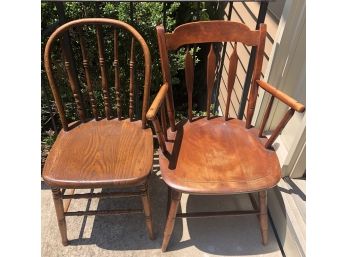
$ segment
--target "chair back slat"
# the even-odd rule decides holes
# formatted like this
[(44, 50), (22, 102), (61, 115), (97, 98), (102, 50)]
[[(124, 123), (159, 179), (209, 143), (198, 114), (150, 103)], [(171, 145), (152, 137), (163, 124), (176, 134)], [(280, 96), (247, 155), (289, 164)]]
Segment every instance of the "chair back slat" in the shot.
[(61, 45), (64, 62), (65, 69), (67, 73), (68, 77), (68, 81), (73, 94), (73, 95), (77, 108), (78, 115), (81, 122), (85, 122), (86, 117), (81, 95), (79, 91), (79, 87), (75, 78), (73, 70), (72, 65), (71, 66), (72, 60), (68, 57), (70, 57), (63, 46), (64, 45)]
[(214, 51), (213, 44), (212, 42), (210, 45), (210, 50), (208, 54), (207, 61), (207, 107), (206, 105), (207, 119), (211, 118), (210, 117), (210, 110), (212, 93), (214, 85), (215, 72), (216, 68), (216, 55)]
[(188, 99), (188, 115), (189, 121), (192, 121), (192, 96), (194, 77), (194, 67), (193, 60), (192, 56), (189, 51), (189, 49), (187, 46), (187, 50), (185, 56), (185, 82), (187, 91)]
[(228, 79), (227, 90), (227, 97), (225, 115), (225, 120), (227, 120), (228, 119), (230, 103), (231, 101), (231, 96), (232, 92), (236, 77), (237, 68), (238, 60), (237, 48), (237, 44), (235, 41), (234, 48), (234, 49), (229, 61)]
[(263, 117), (262, 124), (261, 124), (258, 136), (261, 137), (263, 136), (264, 129), (270, 114), (273, 104), (274, 100), (274, 96), (272, 95), (266, 110), (265, 113)]
[(117, 115), (118, 119), (121, 119), (122, 114), (121, 109), (121, 102), (120, 83), (120, 72), (119, 61), (118, 52), (119, 54), (118, 47), (118, 34), (116, 29), (115, 28), (113, 32), (114, 38), (114, 62), (113, 62), (115, 77), (115, 83), (116, 103), (116, 107)]
[(134, 114), (134, 40), (133, 36), (131, 41), (130, 58), (130, 64), (129, 62), (130, 70), (130, 79), (129, 96), (129, 117), (132, 121)]
[(101, 74), (101, 83), (103, 95), (104, 105), (106, 118), (109, 120), (111, 117), (109, 94), (107, 78), (105, 65), (104, 50), (104, 44), (102, 36), (102, 29), (100, 25), (97, 25), (96, 29), (97, 35), (97, 44), (98, 48), (99, 62)]
[(246, 128), (250, 128), (251, 127), (251, 123), (255, 108), (258, 93), (258, 89), (259, 87), (256, 81), (260, 79), (262, 67), (263, 59), (265, 44), (265, 40), (267, 32), (266, 29), (266, 24), (261, 24), (260, 26), (259, 39), (259, 43), (257, 47), (256, 56), (252, 78), (251, 87), (249, 95), (249, 98), (247, 110), (246, 124)]
[(87, 51), (83, 35), (83, 32), (81, 28), (79, 26), (78, 30), (80, 45), (82, 54), (84, 71), (86, 82), (87, 89), (89, 98), (91, 104), (93, 115), (96, 120), (98, 119), (98, 111), (97, 109), (95, 96), (93, 90), (93, 86), (91, 80), (89, 69), (89, 61), (87, 53)]

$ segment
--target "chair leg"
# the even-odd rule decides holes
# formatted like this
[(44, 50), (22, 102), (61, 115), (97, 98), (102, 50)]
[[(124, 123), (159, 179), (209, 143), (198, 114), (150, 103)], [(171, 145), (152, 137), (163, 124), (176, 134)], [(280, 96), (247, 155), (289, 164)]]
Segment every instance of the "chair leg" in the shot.
[(171, 189), (168, 185), (167, 190), (167, 202), (166, 213), (166, 217), (168, 217), (169, 209), (170, 209), (171, 197)]
[(68, 245), (67, 233), (67, 229), (64, 211), (63, 203), (62, 194), (59, 188), (53, 188), (52, 191), (53, 199), (55, 207), (58, 223), (59, 228), (63, 245), (66, 246)]
[(267, 191), (261, 191), (263, 192), (259, 192), (259, 197), (260, 213), (259, 217), (261, 230), (262, 240), (263, 245), (266, 245), (268, 242), (268, 224), (267, 205)]
[(162, 252), (165, 252), (166, 250), (174, 227), (175, 221), (178, 205), (179, 205), (182, 193), (171, 189), (171, 200), (169, 212), (166, 223), (162, 245)]
[(141, 197), (143, 205), (144, 212), (145, 216), (146, 226), (150, 240), (154, 240), (155, 237), (154, 236), (152, 220), (151, 209), (148, 192), (148, 189), (147, 184), (146, 184), (141, 187)]

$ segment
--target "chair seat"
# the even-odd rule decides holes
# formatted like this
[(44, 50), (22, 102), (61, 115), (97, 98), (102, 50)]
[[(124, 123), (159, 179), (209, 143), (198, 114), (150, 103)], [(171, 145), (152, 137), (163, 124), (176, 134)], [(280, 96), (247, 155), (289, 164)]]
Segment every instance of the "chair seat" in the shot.
[(254, 128), (250, 129), (245, 129), (245, 123), (237, 119), (232, 119), (225, 121), (222, 117), (219, 117), (208, 120), (205, 118), (199, 118), (191, 122), (185, 121), (178, 124), (176, 133), (168, 130), (168, 140), (166, 144), (169, 153), (164, 155), (161, 151), (159, 158), (162, 175), (165, 182), (171, 187), (181, 192), (201, 194), (227, 194), (253, 192), (271, 188), (276, 185), (280, 178), (281, 170), (277, 156), (274, 150), (269, 150), (264, 147), (265, 138), (260, 138), (257, 136), (258, 130)]
[(108, 120), (104, 119), (99, 121), (94, 120), (81, 124), (66, 132), (62, 130), (59, 134), (50, 152), (46, 161), (43, 173), (43, 177), (46, 183), (52, 186), (64, 188), (91, 188), (138, 185), (144, 183), (152, 168), (153, 152), (153, 139), (151, 129), (142, 129), (142, 125), (141, 121), (120, 120)]

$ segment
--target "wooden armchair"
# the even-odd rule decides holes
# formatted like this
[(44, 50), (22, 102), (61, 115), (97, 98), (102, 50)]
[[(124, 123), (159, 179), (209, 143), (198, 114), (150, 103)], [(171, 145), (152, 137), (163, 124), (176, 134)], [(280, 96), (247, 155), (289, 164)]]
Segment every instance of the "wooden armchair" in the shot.
[[(151, 211), (147, 188), (147, 182), (149, 174), (152, 169), (153, 153), (153, 138), (151, 129), (146, 126), (146, 112), (148, 108), (148, 102), (151, 74), (151, 59), (148, 47), (141, 35), (131, 26), (121, 21), (102, 18), (88, 18), (71, 21), (61, 26), (50, 36), (45, 49), (44, 59), (46, 72), (63, 128), (60, 132), (47, 158), (43, 172), (43, 179), (52, 189), (54, 202), (63, 245), (68, 245), (67, 231), (65, 217), (79, 215), (109, 215), (131, 213), (145, 213), (146, 225), (150, 239), (154, 239), (152, 224)], [(83, 82), (86, 86), (80, 86), (74, 70), (71, 54), (62, 46), (63, 57), (66, 73), (75, 102), (79, 120), (69, 124), (66, 115), (66, 108), (62, 101), (62, 97), (56, 82), (57, 76), (54, 72), (51, 55), (56, 42), (62, 44), (72, 30), (78, 35), (83, 64)], [(122, 210), (103, 210), (68, 212), (70, 199), (91, 198), (131, 197), (132, 196), (140, 196), (143, 204), (143, 209)], [(129, 49), (120, 49), (124, 51), (130, 50), (129, 67), (129, 113), (122, 113), (120, 74), (119, 47), (119, 34), (120, 30), (130, 34), (132, 39)], [(96, 97), (96, 88), (90, 75), (91, 65), (89, 58), (89, 48), (84, 39), (87, 32), (86, 26), (91, 31), (96, 28), (94, 36), (96, 37), (101, 78), (102, 97), (104, 105), (104, 110), (98, 108)], [(137, 41), (143, 53), (144, 61), (144, 82), (141, 120), (136, 120), (134, 116), (134, 67), (135, 45)], [(116, 115), (112, 109), (111, 96), (111, 87), (108, 86), (106, 61), (102, 30), (113, 33), (113, 62), (115, 79), (114, 84)], [(74, 194), (74, 189), (85, 189), (88, 188), (133, 188), (137, 190), (80, 194)], [(83, 101), (82, 89), (86, 92), (85, 97), (89, 101)], [(90, 113), (83, 105), (90, 105)], [(96, 72), (99, 67), (95, 67)], [(105, 118), (102, 117), (105, 112)]]
[[(253, 214), (259, 217), (263, 244), (267, 244), (268, 236), (267, 199), (266, 194), (267, 190), (275, 186), (280, 179), (281, 170), (276, 153), (272, 148), (272, 144), (296, 110), (301, 113), (305, 109), (303, 105), (260, 79), (266, 33), (266, 25), (262, 23), (259, 30), (253, 31), (243, 24), (229, 21), (204, 21), (190, 23), (179, 26), (171, 33), (165, 33), (163, 26), (157, 26), (157, 32), (163, 78), (164, 82), (146, 115), (153, 123), (160, 145), (159, 161), (163, 179), (168, 186), (168, 213), (162, 246), (162, 251), (166, 251), (173, 229), (176, 217), (187, 218), (206, 216)], [(237, 43), (257, 47), (256, 58), (249, 97), (246, 121), (228, 118), (229, 104), (236, 74), (238, 57), (237, 52)], [(183, 213), (177, 214), (177, 209), (182, 193), (206, 195), (223, 195), (249, 193), (254, 209), (246, 211), (240, 211)], [(216, 66), (216, 56), (213, 46), (214, 42), (234, 42), (234, 50), (229, 61), (227, 106), (225, 112), (225, 117), (211, 117), (210, 109)], [(185, 58), (185, 76), (188, 98), (188, 119), (175, 124), (174, 106), (169, 65), (168, 51), (176, 50), (185, 45), (187, 46)], [(207, 59), (207, 72), (206, 76), (207, 94), (206, 117), (192, 117), (192, 93), (194, 78), (194, 62), (189, 50), (190, 46), (200, 43), (210, 43), (210, 49)], [(272, 106), (275, 97), (291, 107), (270, 138), (263, 137), (263, 131)], [(259, 86), (272, 95), (270, 103), (267, 109), (260, 130), (251, 126)], [(259, 203), (252, 196), (253, 191), (258, 193)], [(171, 128), (167, 129), (167, 114)], [(157, 117), (159, 110), (161, 123)]]

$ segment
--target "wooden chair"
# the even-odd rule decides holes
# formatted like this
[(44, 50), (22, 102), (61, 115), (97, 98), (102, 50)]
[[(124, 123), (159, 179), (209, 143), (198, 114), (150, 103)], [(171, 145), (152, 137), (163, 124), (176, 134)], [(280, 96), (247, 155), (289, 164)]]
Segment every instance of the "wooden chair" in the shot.
[[(253, 31), (243, 24), (229, 21), (204, 21), (188, 23), (180, 26), (171, 33), (165, 33), (163, 26), (156, 26), (157, 32), (163, 78), (164, 82), (146, 115), (148, 119), (152, 121), (156, 131), (160, 146), (159, 161), (163, 179), (168, 186), (168, 213), (162, 246), (162, 251), (166, 251), (173, 229), (176, 217), (187, 218), (206, 216), (251, 214), (258, 215), (261, 228), (262, 242), (266, 245), (268, 232), (266, 194), (267, 190), (275, 186), (280, 179), (280, 165), (276, 154), (272, 147), (274, 141), (294, 113), (294, 111), (303, 112), (304, 106), (267, 83), (260, 80), (266, 33), (266, 24), (261, 24), (260, 29)], [(211, 117), (210, 109), (216, 66), (216, 56), (213, 46), (214, 42), (234, 42), (234, 49), (229, 61), (228, 90), (227, 103), (229, 103), (236, 74), (238, 57), (237, 52), (237, 43), (257, 47), (256, 56), (248, 105), (246, 121), (228, 118), (229, 104), (227, 104), (224, 117)], [(242, 211), (183, 213), (176, 214), (182, 193), (205, 195), (223, 195), (249, 193), (254, 210)], [(175, 116), (169, 64), (168, 52), (178, 49), (184, 45), (188, 46), (185, 57), (185, 76), (188, 98), (188, 119), (175, 124)], [(192, 117), (192, 93), (194, 77), (194, 64), (192, 56), (188, 50), (191, 44), (210, 43), (210, 49), (207, 59), (207, 72), (206, 76), (207, 94), (206, 117)], [(284, 118), (277, 127), (270, 138), (263, 137), (263, 131), (275, 97), (290, 107)], [(259, 86), (272, 95), (270, 103), (267, 109), (260, 130), (251, 126)], [(258, 193), (259, 203), (252, 197), (254, 192)], [(170, 127), (167, 131), (166, 110)], [(157, 117), (157, 114), (160, 109), (161, 124)]]
[[(43, 172), (43, 179), (52, 188), (53, 198), (63, 245), (68, 245), (66, 222), (65, 216), (88, 215), (107, 215), (133, 213), (144, 213), (149, 237), (154, 238), (150, 205), (147, 187), (148, 177), (152, 168), (153, 154), (153, 138), (151, 129), (146, 126), (146, 113), (148, 107), (151, 73), (151, 56), (147, 45), (142, 36), (131, 26), (121, 21), (103, 18), (87, 18), (72, 21), (60, 26), (50, 37), (45, 48), (44, 59), (45, 67), (63, 129), (59, 134), (50, 152), (45, 164)], [(72, 58), (63, 46), (62, 50), (66, 72), (76, 105), (79, 121), (69, 123), (65, 114), (65, 110), (60, 93), (53, 74), (51, 54), (55, 40), (63, 44), (64, 38), (72, 29), (79, 34), (79, 43), (83, 61), (84, 75), (87, 94), (90, 102), (93, 118), (88, 118), (88, 113), (84, 107), (79, 85), (74, 73)], [(71, 199), (89, 198), (129, 197), (132, 196), (141, 196), (143, 209), (119, 210), (103, 210), (68, 212), (69, 204)], [(121, 49), (125, 51), (130, 50), (130, 59), (129, 112), (129, 119), (124, 118), (121, 108), (121, 96), (119, 51), (118, 47), (119, 43), (118, 38), (119, 30), (123, 30), (133, 37), (128, 49)], [(88, 50), (84, 38), (87, 26), (92, 29), (96, 27), (96, 34), (101, 80), (102, 94), (106, 118), (102, 118), (97, 105), (95, 91), (90, 73), (90, 64), (88, 58)], [(143, 52), (144, 62), (144, 87), (141, 120), (134, 120), (134, 47), (136, 40)], [(113, 115), (112, 105), (107, 80), (102, 29), (110, 31), (113, 35), (115, 88), (117, 114)], [(134, 188), (128, 191), (122, 190), (96, 193), (78, 194), (73, 193), (74, 189), (85, 189), (88, 188)]]

